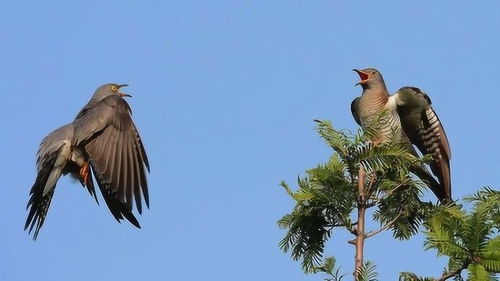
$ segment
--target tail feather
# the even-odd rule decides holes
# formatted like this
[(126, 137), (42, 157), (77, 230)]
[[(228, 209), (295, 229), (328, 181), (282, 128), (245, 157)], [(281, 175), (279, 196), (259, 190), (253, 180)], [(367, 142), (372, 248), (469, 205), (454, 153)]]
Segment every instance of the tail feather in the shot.
[(29, 229), (30, 235), (34, 228), (35, 230), (33, 238), (35, 241), (37, 237), (40, 230), (43, 225), (48, 212), (55, 188), (51, 187), (50, 191), (44, 194), (44, 190), (47, 184), (47, 182), (52, 171), (53, 164), (55, 161), (55, 157), (51, 162), (52, 165), (48, 165), (39, 171), (36, 179), (34, 184), (31, 189), (30, 194), (31, 195), (26, 208), (29, 209), (28, 217), (25, 223), (24, 230)]
[(431, 169), (435, 175), (437, 175), (440, 185), (440, 189), (441, 189), (445, 200), (451, 200), (451, 183), (450, 168), (449, 161), (445, 161), (442, 159), (435, 159), (430, 165)]
[(423, 167), (419, 169), (416, 169), (412, 172), (428, 185), (428, 186), (433, 192), (436, 196), (441, 202), (445, 202), (449, 200), (450, 199), (447, 195), (445, 188), (445, 186), (439, 182), (430, 174), (428, 170)]

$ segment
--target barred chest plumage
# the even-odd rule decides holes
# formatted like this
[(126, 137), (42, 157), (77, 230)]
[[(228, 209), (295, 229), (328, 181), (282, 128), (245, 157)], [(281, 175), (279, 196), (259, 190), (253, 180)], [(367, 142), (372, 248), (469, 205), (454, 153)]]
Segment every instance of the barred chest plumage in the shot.
[(360, 115), (361, 127), (366, 130), (371, 125), (377, 133), (372, 141), (379, 143), (390, 141), (391, 137), (397, 136), (401, 139), (404, 135), (401, 129), (401, 124), (397, 109), (396, 98), (393, 96), (389, 96), (388, 98), (376, 97), (366, 95), (360, 98), (360, 108), (362, 108)]

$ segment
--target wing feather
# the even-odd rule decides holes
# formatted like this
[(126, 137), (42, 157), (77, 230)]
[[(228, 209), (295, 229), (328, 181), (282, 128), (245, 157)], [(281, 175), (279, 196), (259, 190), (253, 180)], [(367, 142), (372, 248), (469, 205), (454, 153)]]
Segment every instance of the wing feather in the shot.
[(451, 199), (451, 174), (450, 167), (451, 153), (448, 140), (442, 124), (439, 119), (433, 108), (429, 105), (423, 118), (423, 127), (419, 135), (423, 141), (416, 141), (417, 146), (423, 153), (432, 154), (434, 158), (430, 165), (432, 171), (437, 177), (439, 181), (444, 187), (445, 198)]
[(128, 164), (130, 157), (129, 153), (130, 147), (130, 141), (129, 134), (126, 130), (126, 132), (122, 132), (123, 138), (121, 141), (123, 142), (123, 146), (121, 150), (120, 151), (122, 155), (123, 159), (122, 160), (122, 173), (121, 173), (123, 181), (123, 190), (125, 201), (127, 205), (127, 208), (131, 210), (133, 208), (132, 205), (133, 201), (132, 192), (133, 189), (139, 189), (140, 191), (140, 188), (134, 188), (134, 186), (130, 183), (127, 184), (129, 173), (126, 173), (125, 170), (128, 165)]
[[(121, 173), (121, 169), (123, 164), (123, 131), (108, 129), (109, 131), (113, 132), (113, 139), (108, 139), (109, 142), (116, 140), (116, 145), (114, 147), (114, 154), (109, 156), (114, 158), (116, 162), (115, 161), (115, 166), (112, 166), (113, 174), (111, 180), (113, 185), (113, 189), (117, 192), (119, 197), (122, 202), (126, 202), (125, 193), (127, 186), (123, 185), (123, 178)], [(114, 134), (116, 135), (116, 139), (115, 138)]]
[(430, 98), (418, 88), (412, 87), (403, 87), (396, 93), (398, 101), (397, 108), (403, 130), (413, 144), (419, 149), (422, 154), (432, 154), (434, 158), (430, 165), (432, 171), (439, 181), (440, 187), (434, 187), (433, 191), (440, 200), (451, 200), (451, 172), (450, 168), (451, 152), (447, 137), (443, 127), (436, 113), (432, 107)]
[[(137, 156), (134, 152), (134, 145), (133, 145), (128, 148), (130, 148), (129, 153), (131, 156), (129, 163), (130, 163), (132, 172), (131, 175), (131, 181), (135, 186), (140, 185), (139, 181), (140, 175), (139, 177), (140, 171), (140, 170), (138, 166), (139, 160)], [(134, 189), (134, 193), (136, 205), (137, 209), (140, 214), (142, 213), (142, 205), (141, 194), (141, 190), (137, 189)], [(147, 193), (145, 193), (145, 198), (147, 195)]]
[[(139, 134), (137, 130), (134, 125), (134, 130), (135, 142), (133, 146), (135, 149), (136, 162), (135, 160), (136, 166), (141, 165), (141, 168), (143, 162), (146, 167), (149, 173), (150, 168), (147, 156), (141, 139)], [(147, 180), (146, 175), (146, 170), (142, 168), (142, 170), (137, 167), (138, 174), (139, 178), (139, 184), (142, 188), (142, 192), (147, 207), (149, 208), (149, 197)]]
[(351, 104), (351, 111), (354, 118), (357, 124), (361, 126), (361, 121), (359, 115), (359, 103), (361, 98), (359, 97), (358, 97), (354, 99)]
[[(149, 172), (149, 165), (145, 150), (139, 135), (131, 117), (130, 108), (124, 99), (118, 96), (108, 96), (93, 108), (87, 110), (78, 122), (94, 122), (98, 124), (79, 124), (81, 130), (76, 132), (77, 138), (88, 154), (97, 181), (103, 194), (107, 194), (105, 200), (111, 212), (118, 221), (124, 217), (137, 226), (134, 222), (135, 218), (129, 219), (133, 206), (134, 198), (139, 213), (142, 213), (141, 192), (148, 207), (149, 203), (146, 175), (146, 168)], [(91, 136), (85, 136), (90, 132)]]

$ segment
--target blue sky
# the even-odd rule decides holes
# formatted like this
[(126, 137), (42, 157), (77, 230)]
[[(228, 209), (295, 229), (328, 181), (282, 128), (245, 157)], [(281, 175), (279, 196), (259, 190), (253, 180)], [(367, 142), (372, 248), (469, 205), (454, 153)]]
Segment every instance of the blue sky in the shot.
[[(376, 67), (382, 72), (389, 89), (393, 91), (404, 85), (418, 86), (429, 94), (448, 134), (452, 149), (453, 195), (460, 198), (486, 184), (498, 189), (500, 169), (498, 75), (500, 40), (500, 3), (493, 1), (385, 1), (273, 1), (4, 1), (1, 6), (0, 103), (3, 190), (0, 208), (0, 280), (321, 280), (321, 276), (304, 276), (298, 263), (279, 250), (278, 242), (285, 233), (276, 226), (276, 220), (293, 208), (293, 203), (278, 185), (282, 179), (295, 186), (297, 176), (329, 158), (330, 151), (315, 133), (313, 118), (330, 119), (337, 128), (357, 130), (349, 109), (351, 100), (362, 90), (354, 85), (358, 79), (352, 68)], [(72, 119), (98, 86), (107, 82), (128, 83), (133, 116), (143, 138), (151, 163), (150, 186), (151, 208), (139, 218), (144, 229), (138, 230), (128, 223), (117, 224), (102, 202), (99, 207), (80, 185), (67, 178), (60, 180), (47, 220), (36, 243), (23, 231), (29, 190), (35, 178), (35, 155), (41, 139), (52, 130)], [(395, 280), (399, 271), (414, 271), (423, 275), (438, 276), (447, 261), (435, 258), (435, 251), (423, 252), (421, 236), (407, 242), (394, 241), (388, 233), (367, 240), (366, 258), (377, 263), (382, 280)], [(336, 256), (345, 271), (352, 271), (354, 251), (346, 242), (348, 235), (341, 233), (330, 241), (326, 254)]]

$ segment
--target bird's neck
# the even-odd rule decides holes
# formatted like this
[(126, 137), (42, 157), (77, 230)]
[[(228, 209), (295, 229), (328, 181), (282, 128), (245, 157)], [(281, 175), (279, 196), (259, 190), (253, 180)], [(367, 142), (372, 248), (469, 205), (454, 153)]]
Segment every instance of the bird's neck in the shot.
[(385, 86), (381, 87), (379, 87), (365, 88), (362, 94), (361, 101), (364, 104), (370, 108), (373, 108), (374, 110), (378, 110), (384, 107), (388, 101), (389, 97), (389, 94)]

